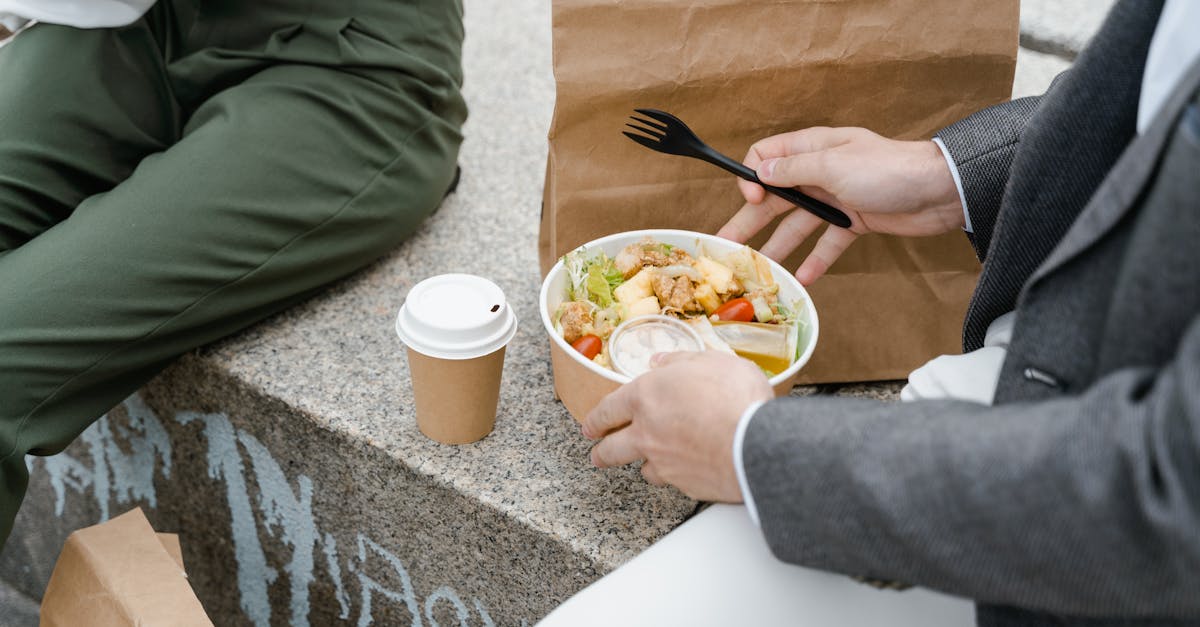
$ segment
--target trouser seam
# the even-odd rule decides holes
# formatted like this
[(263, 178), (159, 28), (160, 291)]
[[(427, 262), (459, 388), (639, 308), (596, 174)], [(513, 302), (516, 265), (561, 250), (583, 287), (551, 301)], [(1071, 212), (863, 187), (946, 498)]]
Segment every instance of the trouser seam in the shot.
[(63, 382), (23, 416), (19, 421), (14, 436), (13, 448), (0, 459), (0, 465), (7, 461), (22, 448), (21, 443), (24, 428), (31, 416), (53, 399), (66, 387), (81, 377), (89, 373), (114, 355), (146, 340), (168, 325), (186, 314), (218, 292), (243, 281), (258, 272), (298, 240), (320, 229), (341, 215), (370, 189), (384, 174), (392, 169), (395, 164), (407, 154), (407, 146), (413, 138), (427, 129), (437, 121), (437, 117), (430, 114), (427, 120), (407, 135), (401, 143), (401, 147), (394, 158), (380, 167), (378, 171), (336, 211), (310, 228), (294, 236), (278, 248), (259, 264), (237, 277), (210, 290), (185, 308), (157, 325), (143, 335), (109, 351), (86, 368), (78, 372)]

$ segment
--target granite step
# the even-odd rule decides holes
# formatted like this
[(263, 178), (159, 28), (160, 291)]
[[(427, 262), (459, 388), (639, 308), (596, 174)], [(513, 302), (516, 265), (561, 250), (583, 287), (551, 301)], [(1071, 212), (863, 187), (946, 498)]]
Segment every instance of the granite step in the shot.
[[(413, 238), (390, 256), (314, 299), (220, 344), (189, 354), (83, 434), (65, 453), (51, 458), (30, 458), (31, 485), (13, 537), (0, 558), (0, 576), (13, 586), (0, 594), (0, 614), (24, 619), (41, 593), (67, 533), (141, 505), (158, 530), (179, 532), (193, 585), (217, 625), (431, 624), (530, 625), (568, 596), (637, 554), (688, 517), (697, 504), (671, 489), (648, 486), (634, 470), (599, 471), (586, 464), (589, 445), (552, 393), (548, 354), (535, 304), (539, 282), (535, 247), (547, 131), (553, 105), (548, 0), (517, 0), (501, 3), (467, 0), (466, 93), (472, 111), (461, 158), (464, 175), (458, 190)], [(426, 440), (415, 427), (403, 353), (392, 331), (393, 317), (408, 289), (423, 277), (450, 270), (490, 276), (504, 288), (520, 320), (518, 335), (509, 346), (496, 431), (480, 442), (455, 448)], [(1068, 62), (1056, 55), (1022, 50), (1014, 91), (1019, 95), (1039, 92)], [(796, 389), (796, 394), (820, 393), (895, 398), (897, 383)]]
[(39, 604), (35, 600), (5, 581), (0, 579), (0, 614), (3, 618), (2, 624), (6, 627), (36, 627), (39, 623)]
[(1021, 0), (1021, 23), (1020, 46), (1033, 51), (1073, 60), (1091, 37), (1099, 28), (1105, 16), (1116, 0)]

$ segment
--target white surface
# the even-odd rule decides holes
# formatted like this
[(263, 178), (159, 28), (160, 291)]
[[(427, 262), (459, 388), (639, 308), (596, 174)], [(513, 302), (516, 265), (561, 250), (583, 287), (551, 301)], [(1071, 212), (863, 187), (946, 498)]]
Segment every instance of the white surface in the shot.
[[(1076, 54), (1082, 49), (1093, 34), (1098, 30), (1109, 10), (1116, 0), (1020, 0), (1022, 45), (1051, 47), (1046, 52)], [(1185, 0), (1192, 3), (1196, 0)]]
[(973, 228), (968, 210), (962, 181), (956, 165), (953, 159), (944, 143), (940, 138), (935, 136), (931, 139), (941, 152), (954, 181), (960, 202), (964, 219), (964, 223), (963, 230), (969, 233), (973, 233)]
[(1140, 135), (1148, 128), (1167, 98), (1174, 90), (1186, 71), (1200, 56), (1200, 38), (1196, 31), (1200, 23), (1200, 0), (1167, 0), (1161, 15), (1151, 42), (1141, 88), (1137, 121), (1137, 130)]
[(782, 563), (775, 559), (743, 506), (714, 505), (685, 523), (636, 558), (572, 597), (538, 624), (542, 627), (588, 627), (592, 626), (653, 627), (684, 625), (691, 627), (722, 627), (746, 625), (812, 627), (968, 627), (974, 625), (974, 605), (970, 601), (921, 589), (902, 591), (878, 590), (842, 576)]
[(67, 25), (82, 28), (112, 27), (127, 25), (138, 19), (154, 4), (155, 0), (0, 0), (0, 19), (10, 16), (47, 23)]
[[(724, 254), (740, 248), (741, 244), (711, 235), (683, 230), (650, 229), (619, 233), (603, 237), (584, 244), (581, 248), (600, 250), (612, 257), (628, 244), (637, 242), (648, 236), (660, 242), (679, 247), (694, 255), (701, 244), (710, 252)], [(564, 352), (598, 376), (619, 383), (628, 383), (630, 378), (586, 359), (571, 347), (554, 329), (550, 315), (563, 300), (567, 290), (567, 275), (561, 258), (551, 269), (544, 279), (539, 295), (540, 313), (544, 328), (551, 341), (557, 343)], [(768, 380), (773, 387), (796, 374), (811, 357), (819, 338), (819, 321), (816, 310), (807, 292), (794, 276), (773, 260), (767, 259), (773, 276), (780, 287), (779, 298), (788, 302), (799, 300), (805, 303), (805, 313), (810, 324), (808, 346), (791, 367)]]
[(1029, 96), (1041, 95), (1047, 90), (1055, 77), (1070, 67), (1070, 62), (1060, 57), (1020, 48), (1018, 51), (1012, 95), (1013, 99)]
[(740, 490), (748, 515), (756, 528), (761, 528), (761, 522), (745, 470), (743, 452), (743, 444), (746, 431), (755, 412), (766, 402), (758, 401), (746, 408), (739, 420), (735, 433), (733, 444), (733, 460)]
[(469, 359), (489, 354), (507, 344), (516, 332), (517, 320), (502, 291), (496, 284), (484, 278), (467, 274), (444, 274), (425, 279), (411, 289), (397, 316), (396, 331), (401, 340), (410, 348), (428, 356), (445, 359)]

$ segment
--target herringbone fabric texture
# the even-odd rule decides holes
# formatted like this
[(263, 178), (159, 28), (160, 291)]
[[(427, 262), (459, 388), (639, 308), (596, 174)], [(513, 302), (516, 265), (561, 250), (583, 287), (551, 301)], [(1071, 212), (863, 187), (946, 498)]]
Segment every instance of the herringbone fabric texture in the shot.
[[(1142, 69), (1162, 3), (1154, 0), (1121, 0), (1088, 50), (1027, 117), (1027, 102), (1009, 103), (946, 130), (943, 140), (962, 169), (964, 188), (980, 201), (970, 208), (986, 269), (967, 323), (968, 347), (997, 314), (1013, 309), (1017, 319), (992, 406), (950, 399), (897, 404), (830, 397), (777, 398), (756, 411), (745, 432), (742, 460), (764, 534), (775, 555), (785, 561), (857, 576), (921, 585), (977, 600), (980, 627), (1200, 625), (1200, 594), (1195, 581), (1200, 566), (1200, 263), (1200, 61), (1193, 62), (1143, 133), (1134, 134)], [(1007, 185), (1002, 195), (977, 191), (988, 185)], [(1002, 166), (1005, 152), (1013, 153), (1011, 168)], [(993, 229), (987, 216), (999, 206)], [(1016, 126), (998, 133), (1004, 119)]]
[[(972, 189), (1005, 190), (998, 206), (993, 192), (976, 191), (966, 199), (975, 230), (974, 243), (979, 254), (986, 254), (983, 272), (966, 316), (963, 341), (965, 351), (981, 348), (988, 325), (997, 317), (1014, 309), (1022, 286), (1063, 236), (1135, 134), (1137, 104), (1148, 47), (1162, 6), (1162, 0), (1134, 0), (1119, 3), (1110, 13), (1092, 45), (1085, 49), (1069, 72), (1040, 100), (1038, 113), (1022, 126), (995, 134), (981, 133), (981, 127), (997, 129), (1031, 113), (1024, 102), (1005, 104), (997, 110), (986, 110), (938, 133), (957, 163), (961, 147), (967, 147), (964, 162), (977, 170), (995, 167), (994, 174), (981, 180), (1003, 176), (1014, 185), (972, 185)], [(973, 144), (988, 135), (997, 140), (985, 148)], [(1011, 169), (1003, 169), (1004, 154), (1014, 150)], [(964, 181), (974, 179), (971, 172), (963, 172)], [(1019, 142), (1011, 136), (1020, 128)]]

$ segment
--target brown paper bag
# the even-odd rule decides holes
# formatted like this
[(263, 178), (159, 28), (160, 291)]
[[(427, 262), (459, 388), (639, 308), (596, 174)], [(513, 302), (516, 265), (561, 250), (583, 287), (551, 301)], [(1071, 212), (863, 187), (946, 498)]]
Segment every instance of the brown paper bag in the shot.
[(101, 524), (73, 532), (67, 539), (43, 596), (40, 612), (40, 624), (44, 626), (76, 627), (82, 625), (105, 627), (143, 625), (213, 626), (187, 581), (178, 537), (173, 534), (155, 534), (140, 507)]
[[(678, 115), (716, 149), (741, 160), (754, 140), (810, 126), (863, 126), (890, 137), (920, 139), (980, 108), (1006, 100), (1011, 91), (1018, 34), (1018, 0), (624, 0), (553, 0), (554, 69), (558, 95), (552, 124), (539, 247), (543, 275), (559, 256), (590, 240), (610, 233), (645, 228), (677, 228), (713, 233), (743, 204), (732, 177), (707, 163), (649, 151), (620, 135), (634, 107), (660, 108)], [(955, 233), (933, 238), (905, 239), (872, 235), (860, 238), (810, 291), (821, 320), (818, 349), (801, 374), (799, 383), (896, 379), (937, 354), (960, 352), (960, 327), (980, 267), (964, 235)], [(817, 236), (783, 264), (795, 270)], [(760, 246), (774, 224), (750, 244)]]

